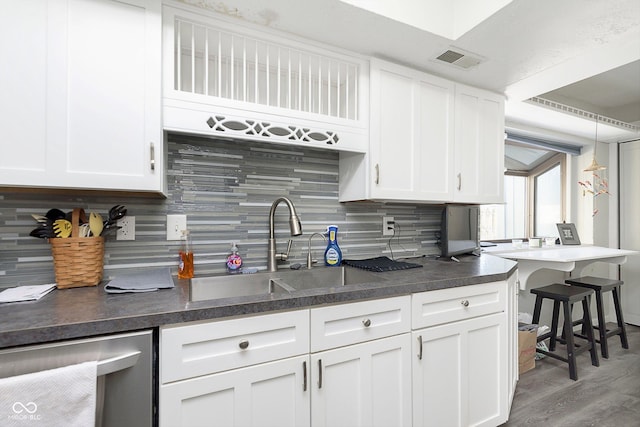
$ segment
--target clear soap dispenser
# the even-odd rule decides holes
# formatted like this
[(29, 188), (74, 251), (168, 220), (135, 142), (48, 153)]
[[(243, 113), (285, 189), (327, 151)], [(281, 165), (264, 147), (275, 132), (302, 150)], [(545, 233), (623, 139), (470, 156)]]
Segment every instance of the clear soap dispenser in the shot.
[(238, 249), (235, 242), (233, 242), (231, 250), (232, 253), (227, 257), (226, 267), (229, 274), (235, 274), (241, 272), (242, 262), (242, 258), (238, 253)]
[(188, 279), (193, 278), (194, 274), (194, 262), (193, 255), (191, 238), (189, 230), (182, 230), (182, 245), (181, 249), (179, 253), (179, 259), (178, 278), (183, 279)]

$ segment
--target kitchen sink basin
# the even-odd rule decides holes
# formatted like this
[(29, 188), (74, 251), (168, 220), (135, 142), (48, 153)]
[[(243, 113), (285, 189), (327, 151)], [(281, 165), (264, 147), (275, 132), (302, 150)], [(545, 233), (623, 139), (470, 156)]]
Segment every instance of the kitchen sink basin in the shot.
[(247, 274), (195, 277), (190, 280), (190, 301), (196, 301), (257, 295), (282, 294), (311, 289), (339, 287), (355, 284), (379, 282), (383, 280), (379, 275), (350, 267), (318, 267), (313, 269), (295, 270), (281, 270), (276, 272)]
[(281, 276), (282, 281), (296, 290), (338, 287), (349, 285), (365, 283), (377, 283), (383, 280), (381, 276), (374, 273), (350, 267), (319, 267), (314, 269), (283, 272)]
[(190, 301), (196, 301), (256, 295), (279, 294), (290, 292), (292, 289), (282, 282), (272, 273), (244, 274), (220, 276), (211, 276), (195, 277), (190, 280)]

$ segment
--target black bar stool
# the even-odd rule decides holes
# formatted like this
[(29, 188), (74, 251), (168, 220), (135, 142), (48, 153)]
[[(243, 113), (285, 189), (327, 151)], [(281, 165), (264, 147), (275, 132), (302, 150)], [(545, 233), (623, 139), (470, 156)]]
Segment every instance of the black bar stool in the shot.
[[(550, 338), (549, 352), (536, 347), (537, 352), (569, 364), (569, 375), (572, 380), (577, 380), (576, 354), (589, 350), (593, 366), (599, 366), (593, 327), (590, 314), (588, 297), (595, 292), (591, 289), (576, 287), (560, 284), (553, 284), (547, 286), (531, 289), (531, 293), (535, 294), (536, 298), (532, 322), (539, 325), (540, 313), (544, 298), (554, 301), (551, 331), (537, 337), (537, 342)], [(577, 302), (582, 302), (583, 310), (583, 325), (586, 335), (586, 345), (576, 345), (571, 312), (572, 305)], [(565, 337), (561, 337), (557, 335), (558, 330), (560, 302), (563, 306), (563, 310)], [(555, 353), (556, 341), (566, 343), (567, 354), (566, 358)]]
[[(627, 338), (625, 325), (621, 308), (620, 295), (620, 288), (624, 282), (619, 280), (615, 280), (589, 276), (565, 280), (566, 283), (575, 286), (595, 290), (598, 325), (593, 327), (598, 330), (600, 339), (595, 341), (600, 342), (602, 357), (608, 359), (609, 355), (607, 339), (612, 336), (619, 335), (623, 349), (629, 349)], [(603, 305), (602, 293), (611, 291), (614, 304), (617, 322), (617, 328), (607, 331)], [(580, 324), (582, 321), (578, 321), (573, 324)]]

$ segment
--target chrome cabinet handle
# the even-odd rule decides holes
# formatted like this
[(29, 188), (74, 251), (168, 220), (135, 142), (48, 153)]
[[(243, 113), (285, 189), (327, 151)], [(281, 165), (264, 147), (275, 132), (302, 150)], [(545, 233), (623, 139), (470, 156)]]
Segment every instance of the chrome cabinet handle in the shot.
[(418, 360), (422, 360), (423, 352), (423, 345), (422, 336), (418, 336), (417, 338), (419, 345)]
[(150, 146), (150, 168), (153, 172), (155, 169), (155, 152), (154, 143), (151, 143)]
[(367, 318), (362, 321), (362, 322), (365, 327), (367, 327), (371, 326), (371, 320), (368, 318)]
[(458, 183), (457, 188), (457, 190), (461, 190), (461, 173), (458, 173), (457, 176)]
[(321, 359), (318, 359), (318, 368), (319, 372), (318, 377), (318, 388), (321, 389), (322, 387), (322, 363)]
[(469, 305), (469, 301), (467, 300), (462, 300), (461, 303), (464, 307), (468, 307)]
[(379, 164), (376, 164), (375, 167), (375, 184), (379, 184)]
[(137, 362), (140, 356), (141, 352), (139, 351), (135, 351), (133, 352), (98, 361), (97, 364), (97, 376), (107, 375), (107, 374), (120, 371), (128, 368), (134, 366)]
[(303, 366), (303, 391), (307, 391), (307, 362), (305, 361), (304, 360), (302, 364)]
[(239, 342), (239, 348), (243, 350), (247, 349), (249, 346), (249, 341), (245, 339), (244, 339)]

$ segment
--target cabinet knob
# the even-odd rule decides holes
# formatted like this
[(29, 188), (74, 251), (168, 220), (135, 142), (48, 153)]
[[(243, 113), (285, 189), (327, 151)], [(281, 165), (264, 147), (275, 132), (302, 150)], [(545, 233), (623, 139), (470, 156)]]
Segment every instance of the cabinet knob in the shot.
[(366, 318), (368, 319), (364, 319), (362, 322), (365, 327), (369, 327), (371, 324), (371, 323), (370, 319)]
[(245, 350), (243, 349), (247, 349), (249, 346), (249, 341), (245, 339), (246, 340), (241, 340), (239, 343), (239, 348)]
[(461, 303), (464, 307), (468, 307), (469, 305), (469, 301), (467, 300), (462, 300)]

